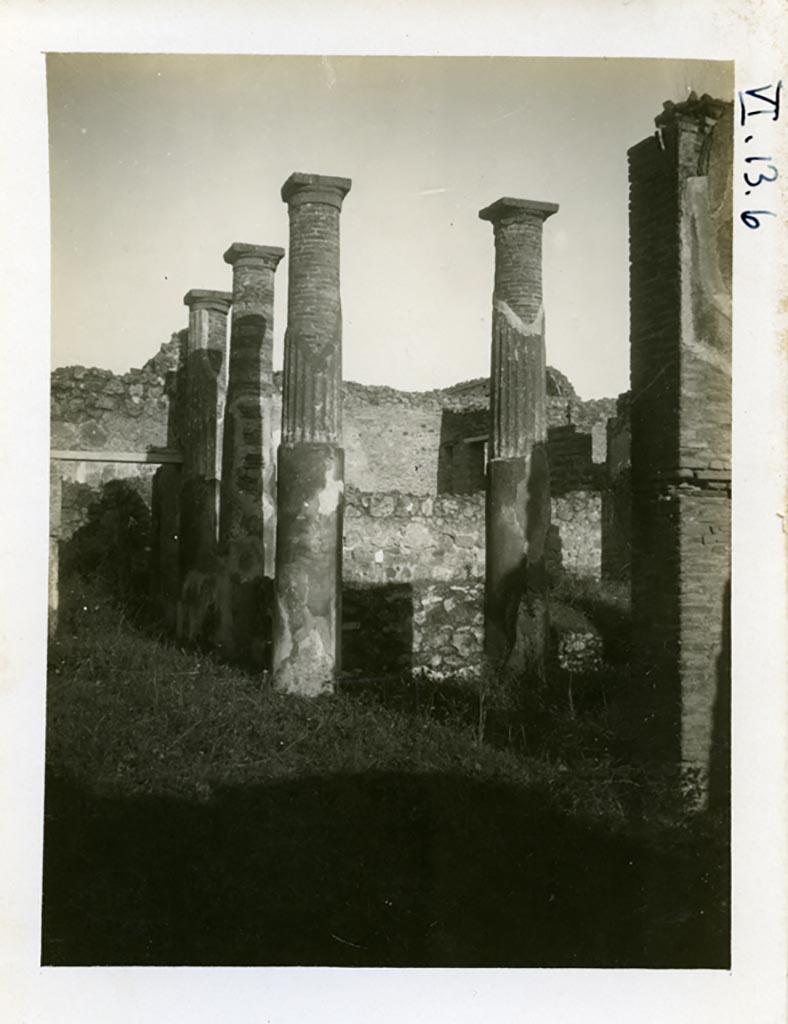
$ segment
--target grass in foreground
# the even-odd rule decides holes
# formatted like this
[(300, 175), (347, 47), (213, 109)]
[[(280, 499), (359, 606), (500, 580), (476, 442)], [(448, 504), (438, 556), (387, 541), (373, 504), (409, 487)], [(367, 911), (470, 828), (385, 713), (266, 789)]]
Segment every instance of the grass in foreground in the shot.
[(675, 805), (672, 786), (615, 758), (605, 706), (541, 706), (541, 725), (507, 723), (489, 692), (487, 712), (477, 690), (408, 681), (311, 700), (273, 694), (256, 679), (145, 635), (125, 621), (119, 609), (87, 587), (72, 604), (61, 638), (51, 647), (49, 683), (43, 961), (54, 964), (312, 964), (410, 966), (725, 966), (728, 958), (726, 825)]

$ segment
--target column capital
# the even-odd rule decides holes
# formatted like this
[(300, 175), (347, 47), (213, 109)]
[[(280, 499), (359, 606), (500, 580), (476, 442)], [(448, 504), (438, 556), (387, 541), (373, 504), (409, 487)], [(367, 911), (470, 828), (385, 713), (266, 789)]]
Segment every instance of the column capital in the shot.
[(282, 200), (292, 207), (306, 203), (314, 203), (330, 205), (340, 211), (344, 198), (351, 189), (352, 181), (348, 178), (293, 172), (283, 184), (281, 191)]
[(261, 266), (275, 271), (285, 252), (282, 247), (259, 245), (240, 242), (234, 242), (223, 255), (224, 261), (233, 266), (238, 264), (255, 265)]
[(191, 309), (207, 309), (222, 313), (228, 313), (232, 302), (232, 293), (214, 290), (192, 289), (184, 295), (183, 303)]
[(503, 221), (523, 221), (538, 217), (543, 221), (559, 210), (559, 205), (554, 203), (510, 197), (502, 197), (490, 205), (480, 210), (478, 215), (480, 219), (492, 222), (494, 225)]

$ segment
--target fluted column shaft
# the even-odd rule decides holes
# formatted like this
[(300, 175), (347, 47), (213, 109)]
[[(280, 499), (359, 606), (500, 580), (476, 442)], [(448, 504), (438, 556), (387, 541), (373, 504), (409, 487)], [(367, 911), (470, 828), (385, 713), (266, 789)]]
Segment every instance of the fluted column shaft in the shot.
[(544, 316), (542, 289), (542, 233), (544, 220), (558, 210), (558, 205), (504, 197), (480, 212), (480, 218), (494, 223), (495, 271), (493, 299), (490, 404), (490, 457), (488, 465), (486, 532), (485, 650), (493, 667), (520, 674), (544, 678), (548, 632), (545, 561), (545, 546), (550, 520), (549, 474), (545, 449), (546, 423)]
[(315, 442), (339, 444), (341, 435), (341, 386), (342, 374), (341, 333), (342, 329), (339, 281), (339, 224), (342, 201), (350, 187), (349, 180), (310, 175), (293, 175), (283, 188), (283, 198), (289, 204), (290, 226), (288, 313), (284, 365), (282, 443)]
[(223, 257), (233, 268), (233, 296), (228, 383), (225, 417), (221, 487), (220, 539), (223, 546), (237, 540), (245, 544), (245, 561), (252, 575), (273, 576), (275, 537), (275, 458), (273, 449), (271, 416), (274, 282), (275, 271), (285, 251), (281, 248), (234, 243)]
[(331, 690), (340, 663), (342, 519), (344, 482), (344, 453), (341, 447), (341, 311), (339, 277), (339, 220), (342, 203), (352, 184), (349, 179), (296, 173), (282, 187), (282, 199), (288, 204), (290, 221), (288, 311), (284, 359), (282, 438), (278, 455), (277, 524), (273, 650), (274, 685), (277, 689), (311, 695)]
[(207, 574), (213, 569), (217, 549), (219, 482), (221, 471), (221, 431), (226, 383), (226, 353), (227, 317), (232, 297), (230, 293), (207, 290), (192, 290), (183, 298), (190, 311), (183, 370), (184, 378), (184, 407), (180, 413), (180, 434), (183, 451), (179, 553), (181, 596), (178, 618), (178, 631), (185, 639), (197, 640), (201, 629), (200, 616), (186, 592), (193, 589), (192, 573)]

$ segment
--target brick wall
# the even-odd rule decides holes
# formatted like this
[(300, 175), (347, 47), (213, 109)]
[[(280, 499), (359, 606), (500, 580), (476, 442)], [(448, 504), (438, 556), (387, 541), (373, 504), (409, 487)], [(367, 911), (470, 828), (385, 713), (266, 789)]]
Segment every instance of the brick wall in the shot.
[(639, 691), (646, 749), (654, 755), (700, 769), (705, 777), (725, 770), (728, 722), (723, 709), (729, 700), (728, 608), (730, 572), (730, 342), (732, 107), (714, 101), (692, 97), (685, 104), (669, 105), (657, 121), (659, 133), (630, 150), (632, 595), (636, 683)]
[(607, 423), (606, 456), (606, 469), (602, 491), (602, 573), (606, 578), (621, 580), (630, 579), (631, 543), (631, 442), (630, 397), (628, 393), (619, 396), (615, 417), (611, 417)]
[(547, 450), (550, 472), (550, 486), (552, 495), (563, 494), (570, 490), (593, 487), (596, 478), (592, 456), (593, 440), (591, 434), (579, 432), (574, 424), (551, 427), (548, 431)]

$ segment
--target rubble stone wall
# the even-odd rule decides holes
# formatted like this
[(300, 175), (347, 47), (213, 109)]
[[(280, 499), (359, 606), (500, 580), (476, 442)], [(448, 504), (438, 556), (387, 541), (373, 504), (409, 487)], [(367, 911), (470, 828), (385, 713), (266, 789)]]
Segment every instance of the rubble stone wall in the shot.
[(122, 375), (117, 375), (108, 370), (72, 366), (55, 369), (51, 376), (51, 447), (55, 449), (78, 450), (141, 451), (157, 448), (175, 447), (177, 443), (170, 421), (170, 407), (175, 395), (183, 331), (162, 346), (159, 352), (140, 369), (133, 369)]
[[(398, 490), (414, 494), (466, 493), (483, 489), (483, 448), (488, 426), (487, 389), (483, 381), (429, 392), (405, 392), (386, 387), (343, 382), (344, 441), (347, 485), (366, 491)], [(178, 447), (177, 425), (171, 413), (178, 396), (179, 355), (184, 332), (178, 333), (142, 368), (118, 375), (107, 370), (74, 366), (55, 369), (51, 379), (51, 447), (57, 449), (133, 451)], [(597, 467), (606, 460), (607, 421), (617, 413), (615, 399), (582, 401), (573, 395), (547, 395), (548, 426), (559, 440), (554, 447), (557, 460), (564, 460), (567, 437), (571, 436), (579, 454), (574, 478), (567, 477), (565, 461), (553, 469), (561, 475), (559, 488), (579, 488), (591, 480), (588, 451), (590, 437), (590, 460)], [(271, 419), (276, 439), (281, 421), (281, 373), (275, 373)]]
[[(347, 489), (344, 520), (342, 665), (350, 672), (380, 671), (422, 669), (437, 674), (477, 669), (482, 655), (486, 444), (488, 420), (486, 380), (437, 391), (414, 393), (344, 382), (343, 391)], [(175, 409), (183, 392), (178, 367), (184, 332), (179, 333), (144, 367), (119, 376), (103, 370), (67, 367), (52, 374), (52, 448), (117, 452), (179, 449)], [(599, 465), (599, 424), (606, 434), (601, 459), (607, 454), (607, 418), (615, 412), (614, 401), (581, 402), (557, 371), (548, 370), (548, 393), (549, 451), (556, 482), (548, 554), (549, 570), (599, 577), (603, 569), (604, 466)], [(180, 467), (118, 462), (56, 462), (63, 480), (60, 537), (64, 543), (87, 521), (88, 511), (110, 479), (130, 482), (152, 510), (155, 523), (160, 517), (154, 482), (155, 473), (177, 474)], [(281, 374), (274, 374), (272, 418), (275, 445), (281, 420)], [(153, 541), (154, 550), (177, 559), (171, 527)], [(378, 648), (370, 649), (370, 635), (380, 638)]]
[[(439, 582), (484, 574), (484, 467), (487, 412), (476, 389), (457, 395), (452, 388), (439, 392), (412, 393), (346, 382), (344, 387), (347, 505), (345, 572), (365, 583), (430, 577)], [(55, 370), (52, 376), (52, 448), (125, 452), (177, 447), (177, 432), (170, 413), (179, 388), (177, 369), (180, 335), (175, 335), (145, 367), (120, 376), (102, 370), (71, 367)], [(600, 576), (603, 548), (600, 483), (604, 468), (595, 463), (593, 436), (564, 418), (586, 405), (606, 413), (616, 406), (608, 400), (578, 405), (576, 398), (551, 395), (549, 419), (561, 421), (551, 428), (548, 448), (554, 480), (553, 525), (560, 533), (560, 542), (553, 537), (551, 566), (586, 575)], [(148, 498), (155, 466), (131, 463), (60, 463), (66, 476), (95, 489), (111, 479), (139, 477)], [(88, 491), (65, 490), (63, 536), (66, 538), (84, 519)], [(272, 418), (275, 425), (281, 418), (281, 376), (276, 374)], [(375, 563), (372, 556), (383, 550), (384, 563)]]

